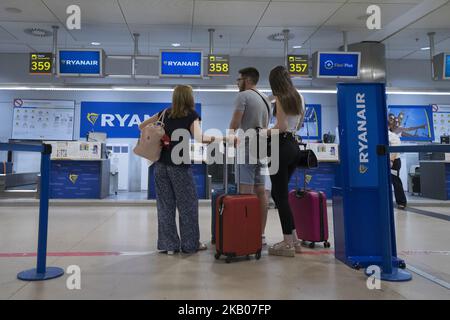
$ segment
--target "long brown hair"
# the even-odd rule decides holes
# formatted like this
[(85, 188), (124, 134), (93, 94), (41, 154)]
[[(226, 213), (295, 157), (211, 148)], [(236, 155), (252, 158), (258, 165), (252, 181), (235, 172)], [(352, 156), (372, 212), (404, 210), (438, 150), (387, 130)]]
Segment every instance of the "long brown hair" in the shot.
[(195, 106), (192, 87), (188, 85), (179, 85), (175, 87), (172, 98), (172, 108), (170, 114), (170, 118), (180, 118), (184, 117), (188, 115), (190, 111), (195, 111)]
[(269, 81), (273, 95), (277, 97), (285, 114), (288, 115), (299, 115), (303, 116), (304, 111), (302, 107), (303, 103), (302, 98), (294, 86), (287, 70), (284, 66), (278, 66), (271, 70), (269, 77)]

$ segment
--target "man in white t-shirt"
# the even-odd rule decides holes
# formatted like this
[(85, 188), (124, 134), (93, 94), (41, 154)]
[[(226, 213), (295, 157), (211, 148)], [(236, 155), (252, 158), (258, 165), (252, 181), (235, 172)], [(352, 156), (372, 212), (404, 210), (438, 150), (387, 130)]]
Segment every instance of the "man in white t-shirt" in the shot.
[[(404, 191), (402, 182), (399, 176), (401, 166), (400, 153), (390, 153), (391, 178), (394, 190), (395, 199), (399, 209), (405, 209), (407, 204), (407, 200)], [(394, 133), (399, 122), (397, 121), (389, 119), (389, 145), (394, 146), (402, 145), (401, 144), (400, 136), (398, 134)]]

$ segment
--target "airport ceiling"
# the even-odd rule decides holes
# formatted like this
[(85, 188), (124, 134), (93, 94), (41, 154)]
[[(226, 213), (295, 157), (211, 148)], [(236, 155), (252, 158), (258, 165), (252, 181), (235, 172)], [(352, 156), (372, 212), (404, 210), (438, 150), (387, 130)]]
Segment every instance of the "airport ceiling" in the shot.
[[(283, 42), (270, 41), (267, 37), (288, 28), (295, 38), (289, 41), (290, 53), (310, 54), (318, 50), (338, 50), (343, 42), (342, 30), (348, 31), (348, 43), (364, 41), (383, 41), (386, 45), (388, 59), (429, 59), (429, 51), (420, 48), (430, 47), (427, 32), (435, 32), (436, 53), (445, 51), (450, 53), (450, 1), (436, 0), (328, 0), (324, 1), (284, 0), (247, 0), (243, 1), (227, 0), (0, 0), (0, 53), (49, 52), (52, 48), (52, 37), (38, 37), (24, 33), (26, 28), (38, 28), (52, 31), (52, 25), (59, 25), (58, 46), (62, 48), (93, 48), (92, 42), (99, 42), (108, 55), (129, 55), (133, 53), (133, 33), (139, 33), (139, 53), (143, 55), (157, 55), (160, 49), (172, 48), (173, 43), (180, 43), (182, 48), (203, 49), (206, 54), (209, 50), (209, 28), (214, 28), (214, 48), (216, 53), (252, 57), (283, 57)], [(368, 30), (366, 26), (366, 8), (372, 4), (378, 4), (381, 8), (382, 30)], [(67, 30), (66, 25), (66, 7), (75, 3), (81, 7), (81, 30)], [(292, 49), (296, 45), (301, 45), (302, 49)]]

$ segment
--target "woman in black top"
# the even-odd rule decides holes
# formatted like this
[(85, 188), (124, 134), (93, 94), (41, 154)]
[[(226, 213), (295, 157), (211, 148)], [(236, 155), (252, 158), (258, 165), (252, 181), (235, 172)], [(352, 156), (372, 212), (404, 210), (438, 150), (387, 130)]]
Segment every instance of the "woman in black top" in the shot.
[[(198, 215), (198, 199), (192, 171), (190, 166), (189, 151), (185, 156), (182, 152), (177, 152), (179, 143), (189, 146), (188, 141), (193, 135), (196, 141), (210, 143), (216, 138), (202, 135), (200, 127), (200, 116), (196, 114), (192, 88), (181, 84), (174, 89), (171, 108), (165, 110), (164, 127), (167, 136), (171, 138), (168, 147), (163, 147), (160, 158), (155, 164), (155, 182), (158, 218), (158, 250), (165, 253), (172, 254), (181, 251), (188, 253), (193, 253), (197, 251), (206, 249), (205, 245), (200, 242)], [(155, 122), (160, 118), (162, 111), (144, 122), (139, 126), (141, 130), (150, 123)], [(179, 218), (180, 236), (178, 235), (176, 221), (176, 208), (179, 212)], [(171, 141), (175, 131), (177, 137), (180, 132), (183, 138), (178, 141)]]

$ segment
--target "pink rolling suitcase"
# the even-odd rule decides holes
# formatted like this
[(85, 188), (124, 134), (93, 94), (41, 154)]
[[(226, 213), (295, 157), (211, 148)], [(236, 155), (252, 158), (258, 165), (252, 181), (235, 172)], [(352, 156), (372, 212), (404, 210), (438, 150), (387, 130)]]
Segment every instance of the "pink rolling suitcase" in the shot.
[(299, 239), (303, 240), (303, 243), (310, 242), (309, 247), (314, 248), (316, 242), (323, 242), (325, 248), (329, 248), (330, 244), (328, 241), (328, 225), (327, 212), (326, 195), (322, 192), (318, 192), (304, 189), (304, 190), (299, 189), (297, 190), (292, 190), (289, 194), (289, 203), (293, 214), (297, 235)]

